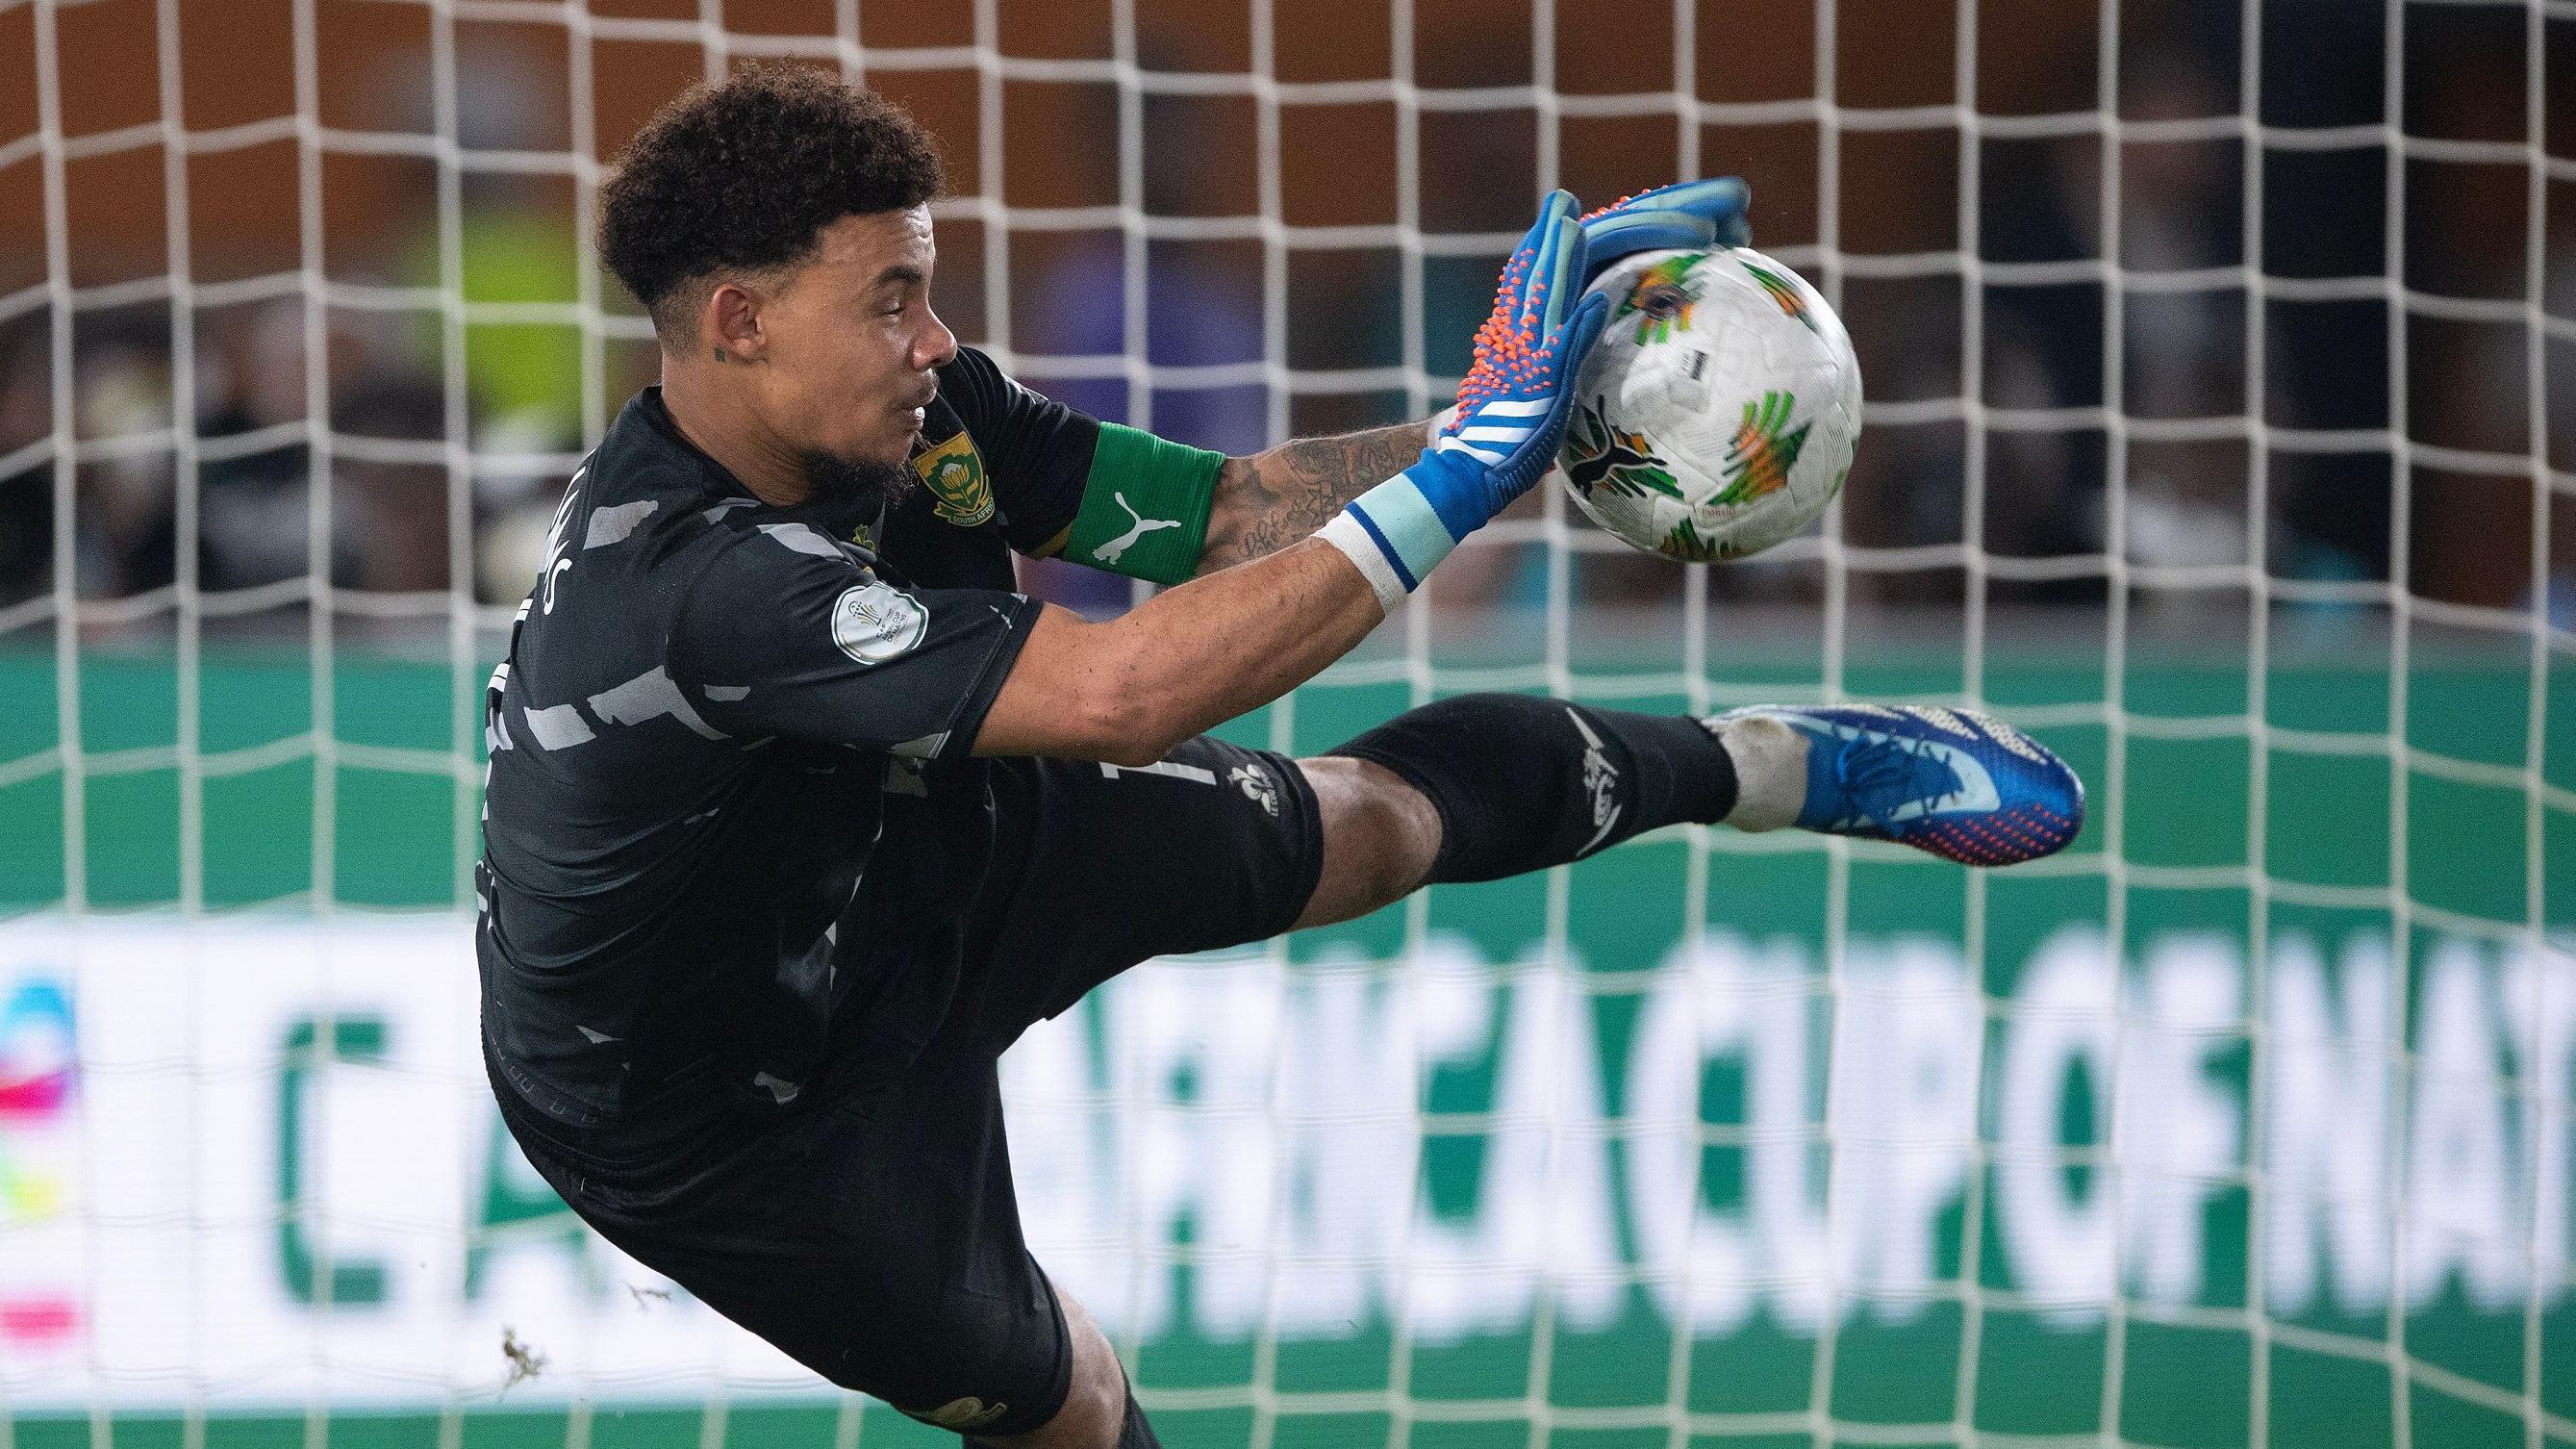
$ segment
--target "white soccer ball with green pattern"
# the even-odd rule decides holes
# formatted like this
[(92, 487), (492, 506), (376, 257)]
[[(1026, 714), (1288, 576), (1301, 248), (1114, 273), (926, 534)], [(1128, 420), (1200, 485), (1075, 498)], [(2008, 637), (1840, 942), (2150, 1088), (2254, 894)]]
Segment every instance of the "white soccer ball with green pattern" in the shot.
[(1744, 557), (1797, 534), (1821, 514), (1848, 474), (1861, 428), (1862, 378), (1848, 334), (1825, 300), (1789, 268), (1749, 248), (1641, 253), (1606, 270), (1590, 289), (1613, 298), (1608, 326), (1580, 371), (1559, 461), (1565, 486), (1592, 521), (1638, 549), (1690, 562)]

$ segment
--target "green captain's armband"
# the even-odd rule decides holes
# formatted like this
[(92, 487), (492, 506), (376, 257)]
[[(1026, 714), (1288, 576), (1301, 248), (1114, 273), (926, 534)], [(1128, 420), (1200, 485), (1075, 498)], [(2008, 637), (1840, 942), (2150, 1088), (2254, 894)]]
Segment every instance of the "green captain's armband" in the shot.
[(1201, 556), (1223, 454), (1177, 444), (1120, 424), (1102, 423), (1080, 506), (1063, 543), (1060, 556), (1078, 563), (1159, 584), (1174, 584), (1192, 577)]

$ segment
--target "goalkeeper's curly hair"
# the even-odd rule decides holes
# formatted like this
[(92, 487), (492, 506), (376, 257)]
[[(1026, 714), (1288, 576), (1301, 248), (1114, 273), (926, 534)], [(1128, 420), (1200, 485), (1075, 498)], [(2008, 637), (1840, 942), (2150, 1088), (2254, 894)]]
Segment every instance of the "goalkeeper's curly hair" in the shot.
[(910, 208), (932, 199), (943, 181), (940, 155), (930, 133), (895, 103), (808, 67), (775, 63), (748, 68), (720, 85), (696, 84), (664, 105), (617, 158), (615, 173), (603, 188), (599, 246), (602, 261), (649, 311), (666, 345), (693, 339), (697, 309), (722, 274), (769, 272), (807, 260), (825, 227), (845, 216)]

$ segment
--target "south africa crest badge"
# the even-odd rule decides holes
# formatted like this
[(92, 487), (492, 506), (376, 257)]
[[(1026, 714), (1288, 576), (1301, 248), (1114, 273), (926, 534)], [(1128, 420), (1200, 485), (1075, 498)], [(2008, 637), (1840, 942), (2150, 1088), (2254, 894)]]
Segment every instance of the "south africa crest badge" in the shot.
[(911, 466), (934, 497), (934, 515), (959, 527), (975, 527), (993, 518), (997, 507), (981, 457), (967, 433), (962, 430), (911, 458)]

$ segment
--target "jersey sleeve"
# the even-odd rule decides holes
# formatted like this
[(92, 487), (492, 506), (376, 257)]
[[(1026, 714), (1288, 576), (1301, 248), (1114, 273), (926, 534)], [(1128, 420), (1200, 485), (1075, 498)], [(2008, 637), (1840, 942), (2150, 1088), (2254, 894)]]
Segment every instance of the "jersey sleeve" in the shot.
[(983, 453), (1009, 523), (1006, 535), (1013, 549), (1037, 557), (1062, 557), (1091, 567), (1166, 585), (1192, 577), (1200, 560), (1224, 455), (1179, 444), (1119, 424), (1099, 422), (1020, 386), (980, 351), (963, 347), (942, 374), (943, 391)]
[(1026, 596), (994, 590), (901, 589), (851, 559), (819, 532), (801, 524), (769, 525), (725, 542), (680, 600), (670, 627), (671, 670), (712, 727), (739, 737), (783, 736), (939, 760), (965, 755), (1042, 606)]
[(1097, 420), (1021, 385), (978, 349), (960, 346), (954, 360), (940, 370), (941, 389), (981, 453), (1007, 523), (1005, 535), (1014, 551), (1042, 557), (1058, 546), (1080, 506), (1102, 427)]

